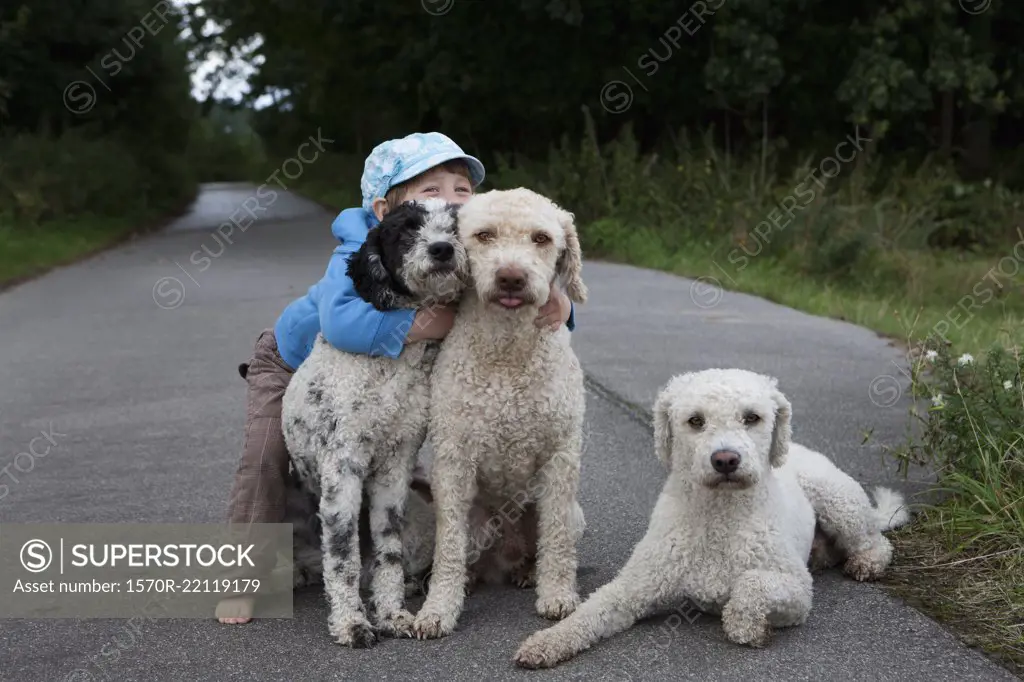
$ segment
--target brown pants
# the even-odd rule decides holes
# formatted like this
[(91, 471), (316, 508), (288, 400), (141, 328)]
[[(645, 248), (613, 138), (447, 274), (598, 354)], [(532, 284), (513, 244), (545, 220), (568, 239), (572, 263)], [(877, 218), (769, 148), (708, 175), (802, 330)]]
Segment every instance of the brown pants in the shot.
[(283, 436), (281, 422), (282, 399), (293, 373), (280, 356), (273, 330), (268, 328), (259, 335), (250, 362), (239, 367), (239, 372), (248, 383), (245, 440), (229, 503), (228, 523), (248, 524), (255, 523), (284, 523), (286, 516), (286, 493), (289, 482), (289, 457)]

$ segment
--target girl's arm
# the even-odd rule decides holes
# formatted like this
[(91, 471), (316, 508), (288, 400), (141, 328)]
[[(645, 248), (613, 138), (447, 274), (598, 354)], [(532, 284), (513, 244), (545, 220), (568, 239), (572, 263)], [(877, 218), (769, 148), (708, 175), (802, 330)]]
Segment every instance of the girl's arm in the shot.
[(374, 356), (399, 357), (416, 314), (414, 309), (400, 309), (389, 311), (380, 311), (357, 295), (353, 284), (347, 273), (347, 259), (360, 245), (347, 243), (336, 249), (328, 266), (327, 274), (318, 290), (317, 308), (320, 316), (321, 332), (329, 344), (343, 351)]

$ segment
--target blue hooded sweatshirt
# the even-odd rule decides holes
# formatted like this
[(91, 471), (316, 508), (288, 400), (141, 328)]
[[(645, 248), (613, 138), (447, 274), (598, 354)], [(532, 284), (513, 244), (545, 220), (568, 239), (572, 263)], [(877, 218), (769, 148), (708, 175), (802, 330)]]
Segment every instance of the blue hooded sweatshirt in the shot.
[[(323, 278), (309, 289), (306, 295), (294, 301), (285, 308), (275, 325), (274, 331), (281, 358), (293, 369), (299, 367), (311, 351), (318, 334), (322, 332), (327, 342), (338, 349), (351, 353), (397, 358), (403, 350), (406, 336), (412, 324), (416, 311), (412, 309), (380, 311), (358, 296), (347, 272), (347, 260), (365, 241), (368, 231), (378, 223), (376, 216), (361, 207), (343, 210), (332, 223), (332, 233), (340, 243), (334, 250)], [(568, 329), (574, 330), (574, 309), (567, 322)]]

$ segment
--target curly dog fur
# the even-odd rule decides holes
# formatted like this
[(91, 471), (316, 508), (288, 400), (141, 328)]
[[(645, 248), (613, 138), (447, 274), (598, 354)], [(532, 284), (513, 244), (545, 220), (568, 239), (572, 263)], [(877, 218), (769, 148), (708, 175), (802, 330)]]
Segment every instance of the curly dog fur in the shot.
[(627, 628), (660, 605), (687, 598), (704, 611), (721, 614), (725, 635), (733, 642), (758, 647), (768, 643), (772, 628), (803, 624), (812, 605), (812, 580), (808, 565), (817, 524), (845, 555), (847, 573), (859, 581), (879, 576), (891, 560), (891, 546), (881, 532), (908, 521), (900, 495), (883, 489), (874, 508), (862, 488), (821, 454), (791, 444), (790, 403), (777, 387), (775, 379), (742, 370), (710, 370), (674, 377), (660, 393), (654, 407), (655, 443), (658, 456), (669, 468), (669, 476), (654, 509), (648, 530), (617, 577), (599, 589), (569, 618), (526, 639), (513, 658), (518, 665), (531, 668), (550, 667)]
[[(533, 323), (539, 307), (548, 300), (553, 282), (560, 279), (570, 299), (581, 304), (587, 297), (581, 276), (582, 258), (572, 215), (536, 193), (522, 189), (481, 193), (461, 207), (457, 227), (470, 264), (471, 284), (463, 296), (456, 320), (440, 351), (432, 377), (430, 430), (435, 452), (431, 479), (437, 523), (433, 572), (426, 601), (416, 617), (414, 632), (420, 638), (442, 637), (453, 632), (464, 603), (468, 563), (479, 548), (471, 546), (471, 509), (476, 501), (501, 526), (510, 521), (512, 535), (521, 532), (528, 552), (531, 536), (514, 525), (532, 522), (527, 510), (536, 504), (536, 610), (545, 617), (562, 618), (578, 605), (576, 546), (584, 525), (577, 499), (585, 402), (582, 368), (571, 348), (569, 330), (538, 329)], [(528, 570), (516, 580), (528, 585), (533, 579)], [(502, 553), (509, 545), (503, 541), (496, 550)]]
[[(400, 531), (406, 598), (425, 591), (425, 582), (431, 565), (434, 545), (435, 520), (428, 478), (417, 466), (413, 472)], [(286, 499), (287, 507), (286, 522), (293, 524), (293, 561), (294, 575), (293, 588), (297, 589), (322, 583), (323, 557), (321, 549), (322, 527), (318, 513), (319, 498), (310, 492), (299, 478), (293, 474)], [(370, 591), (374, 560), (369, 518), (369, 506), (364, 498), (359, 521), (359, 546), (363, 564), (360, 582), (360, 590)]]
[[(320, 335), (308, 359), (296, 370), (283, 399), (283, 430), (293, 470), (306, 491), (318, 499), (324, 584), (330, 607), (328, 630), (339, 644), (364, 648), (375, 644), (378, 630), (393, 636), (409, 635), (413, 619), (404, 607), (404, 585), (402, 528), (413, 467), (428, 425), (429, 377), (439, 344), (426, 342), (406, 345), (397, 359), (347, 353), (331, 347)], [(379, 309), (414, 307), (457, 300), (468, 274), (467, 258), (455, 232), (455, 207), (435, 199), (421, 204), (404, 204), (388, 214), (380, 224), (369, 231), (365, 244), (349, 259), (348, 270), (359, 295)], [(359, 522), (364, 486), (368, 495), (369, 523), (374, 555), (371, 584), (371, 610), (368, 618), (359, 595), (361, 572)], [(295, 553), (306, 565), (312, 557), (309, 548)]]

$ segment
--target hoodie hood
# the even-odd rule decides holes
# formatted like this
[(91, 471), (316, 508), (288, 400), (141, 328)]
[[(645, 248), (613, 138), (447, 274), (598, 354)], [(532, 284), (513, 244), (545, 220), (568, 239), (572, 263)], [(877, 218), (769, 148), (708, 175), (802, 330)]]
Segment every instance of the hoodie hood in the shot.
[(368, 231), (379, 223), (376, 217), (373, 213), (361, 208), (351, 208), (342, 211), (332, 223), (331, 230), (334, 237), (342, 244), (348, 244), (355, 243), (360, 245), (365, 241)]

